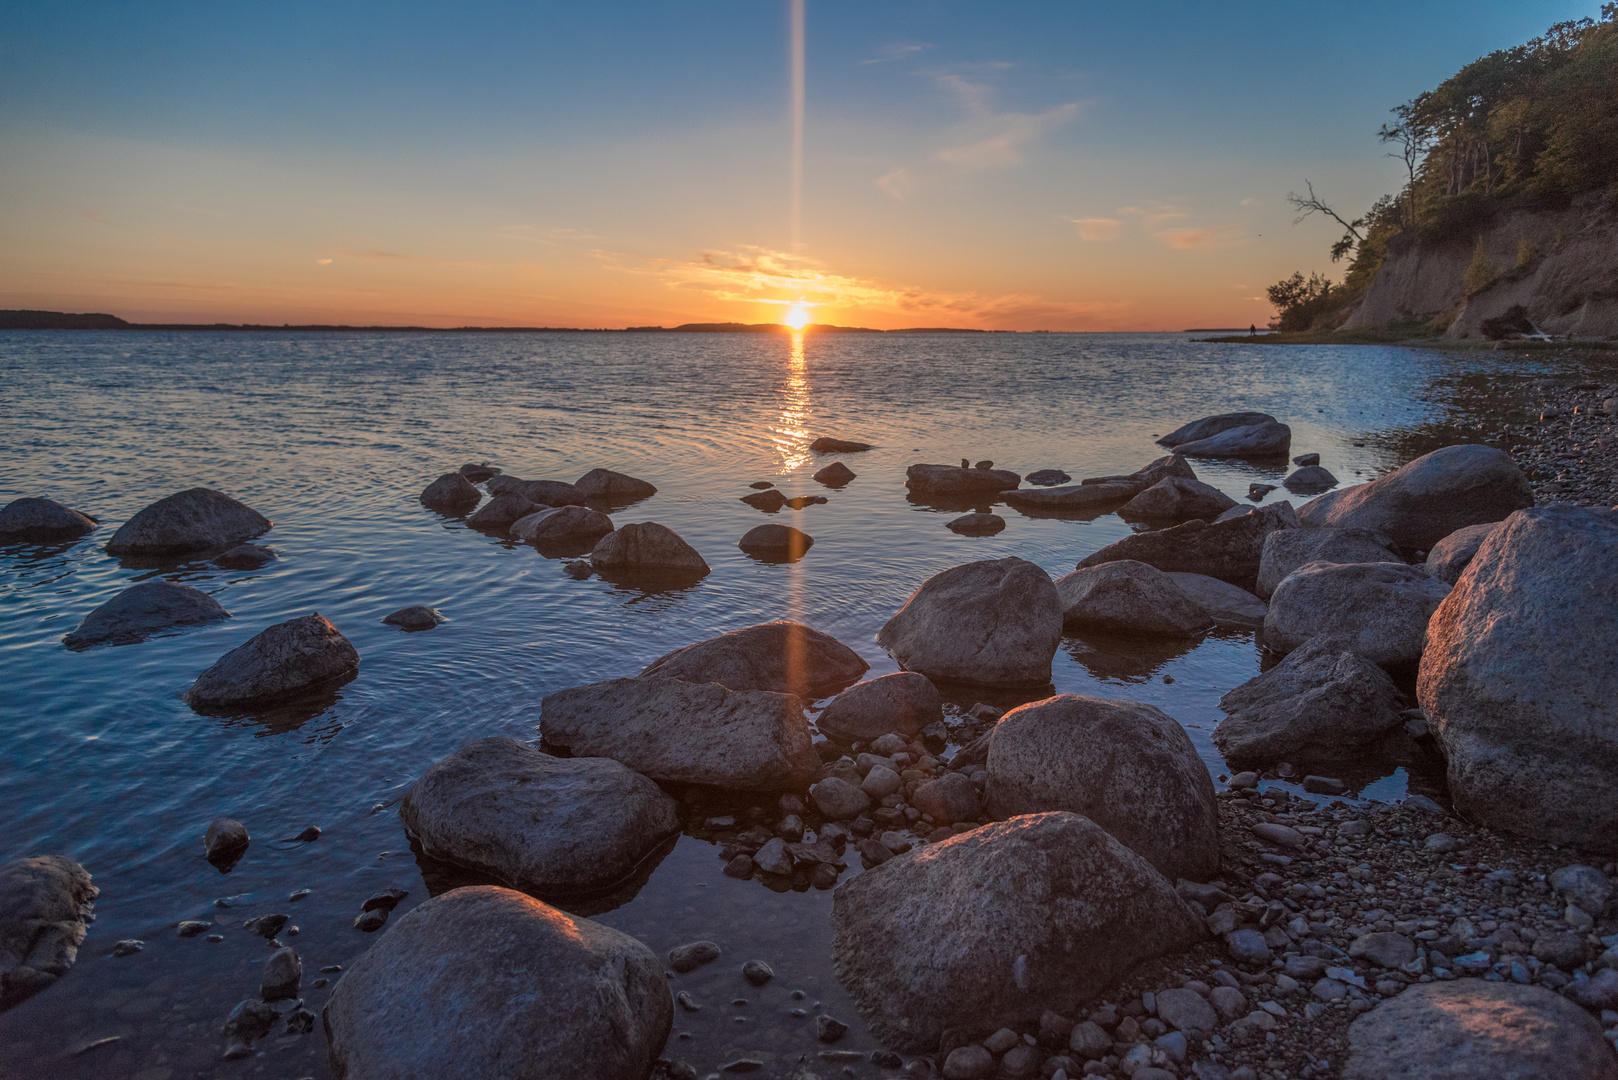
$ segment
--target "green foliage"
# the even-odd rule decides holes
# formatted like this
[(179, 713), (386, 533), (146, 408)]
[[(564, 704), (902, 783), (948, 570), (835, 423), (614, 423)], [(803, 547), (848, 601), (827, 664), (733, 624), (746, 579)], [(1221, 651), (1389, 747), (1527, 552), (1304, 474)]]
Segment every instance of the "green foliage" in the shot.
[(1277, 310), (1277, 318), (1269, 324), (1271, 329), (1283, 332), (1298, 332), (1310, 329), (1322, 315), (1327, 314), (1335, 305), (1337, 295), (1329, 279), (1317, 273), (1312, 274), (1306, 279), (1301, 271), (1267, 288), (1268, 299)]
[(1463, 282), (1467, 296), (1477, 294), (1492, 285), (1499, 277), (1497, 270), (1488, 260), (1481, 236), (1477, 242), (1472, 259), (1464, 272)]

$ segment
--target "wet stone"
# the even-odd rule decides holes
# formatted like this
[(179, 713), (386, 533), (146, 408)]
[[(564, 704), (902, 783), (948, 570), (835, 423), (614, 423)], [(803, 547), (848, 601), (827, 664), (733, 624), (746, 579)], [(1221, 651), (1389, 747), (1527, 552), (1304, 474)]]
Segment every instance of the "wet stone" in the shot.
[(717, 944), (707, 941), (699, 941), (677, 947), (669, 952), (669, 962), (671, 969), (678, 973), (685, 973), (718, 959), (721, 955), (721, 949)]
[(758, 960), (752, 960), (743, 965), (742, 974), (745, 980), (755, 986), (762, 986), (774, 977), (773, 969), (765, 962)]

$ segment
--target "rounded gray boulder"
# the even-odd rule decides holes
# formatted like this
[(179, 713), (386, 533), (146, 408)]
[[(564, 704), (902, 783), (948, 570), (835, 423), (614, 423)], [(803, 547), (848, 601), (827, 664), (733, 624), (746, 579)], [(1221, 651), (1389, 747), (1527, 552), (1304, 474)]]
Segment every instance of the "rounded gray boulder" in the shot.
[(1207, 610), (1185, 593), (1169, 575), (1147, 564), (1132, 560), (1119, 560), (1073, 571), (1054, 582), (1062, 604), (1063, 627), (1129, 636), (1193, 636), (1212, 627), (1214, 620)]
[(1195, 573), (1172, 572), (1168, 575), (1187, 597), (1207, 611), (1217, 626), (1245, 629), (1261, 629), (1267, 609), (1267, 603), (1255, 594), (1217, 578)]
[(509, 492), (496, 495), (467, 518), (468, 525), (478, 528), (504, 528), (527, 516), (550, 507), (536, 504), (523, 495)]
[(466, 513), (476, 506), (482, 496), (476, 487), (464, 476), (457, 472), (443, 474), (424, 489), (419, 497), (422, 504), (439, 513), (452, 516)]
[(1133, 498), (1118, 510), (1119, 517), (1126, 521), (1175, 521), (1196, 518), (1212, 520), (1225, 511), (1237, 505), (1234, 500), (1217, 489), (1198, 480), (1171, 475), (1159, 481)]
[(97, 527), (97, 520), (50, 499), (25, 497), (12, 501), (0, 510), (0, 536), (43, 539), (74, 538), (88, 534)]
[(8, 1008), (47, 987), (71, 969), (93, 916), (94, 902), (99, 892), (82, 866), (68, 857), (48, 855), (15, 859), (0, 866), (0, 1008)]
[(229, 652), (200, 675), (184, 697), (194, 707), (239, 707), (268, 703), (293, 696), (357, 670), (359, 655), (350, 642), (328, 620), (315, 613), (271, 626)]
[(1170, 878), (1203, 881), (1215, 876), (1219, 867), (1218, 813), (1212, 780), (1183, 726), (1157, 708), (1143, 703), (1066, 694), (1014, 708), (994, 728), (987, 759), (987, 802), (991, 817), (1004, 818), (1059, 809), (1086, 816)]
[(1188, 457), (1210, 458), (1223, 457), (1249, 458), (1284, 457), (1290, 452), (1291, 431), (1287, 425), (1271, 420), (1252, 425), (1230, 428), (1208, 437), (1178, 444), (1174, 447), (1176, 454)]
[(617, 503), (635, 501), (647, 498), (656, 493), (657, 488), (649, 482), (624, 474), (601, 468), (589, 471), (572, 484), (579, 495), (590, 500)]
[(868, 669), (866, 662), (850, 648), (830, 635), (793, 621), (781, 620), (747, 627), (677, 649), (657, 659), (641, 671), (643, 677), (671, 678), (694, 683), (718, 683), (734, 691), (762, 690), (792, 694), (811, 699), (834, 693), (856, 682)]
[(1382, 562), (1350, 564), (1308, 563), (1284, 578), (1272, 594), (1263, 629), (1265, 647), (1284, 655), (1315, 636), (1325, 634), (1343, 642), (1345, 647), (1382, 666), (1413, 664), (1421, 658), (1429, 619), (1450, 591), (1450, 586), (1427, 576), (1420, 568), (1401, 563)]
[(1209, 438), (1229, 430), (1247, 427), (1275, 421), (1274, 417), (1266, 413), (1249, 411), (1213, 415), (1190, 422), (1168, 434), (1157, 439), (1158, 444), (1172, 448), (1187, 443)]
[[(775, 523), (768, 523), (751, 528), (738, 542), (738, 547), (749, 555), (769, 561), (795, 561), (803, 556), (815, 542), (808, 534), (789, 526)], [(786, 502), (782, 498), (781, 506)]]
[(1438, 580), (1454, 585), (1475, 556), (1485, 539), (1499, 527), (1499, 523), (1489, 523), (1465, 527), (1450, 534), (1435, 544), (1428, 553), (1424, 568), (1428, 574)]
[(842, 742), (868, 742), (890, 732), (909, 737), (916, 735), (928, 724), (943, 719), (941, 700), (937, 689), (925, 676), (912, 672), (899, 672), (856, 684), (845, 690), (830, 702), (818, 717), (816, 723), (821, 732)]
[(702, 556), (675, 531), (657, 523), (645, 522), (627, 524), (604, 536), (595, 546), (590, 555), (591, 564), (598, 570), (611, 570), (693, 576), (698, 577), (708, 574), (711, 570)]
[(599, 511), (587, 507), (570, 505), (542, 509), (518, 519), (508, 527), (512, 535), (540, 546), (590, 542), (594, 542), (614, 529), (611, 518)]
[(347, 1080), (394, 1080), (399, 1077), (476, 1077), (480, 1080), (646, 1080), (671, 1028), (673, 1005), (660, 958), (641, 942), (612, 928), (567, 914), (519, 892), (488, 886), (456, 889), (427, 901), (402, 917), (349, 967), (332, 991), (324, 1013), (333, 1073)]
[(511, 739), (495, 737), (476, 740), (430, 767), (406, 792), (398, 812), (407, 832), (429, 857), (486, 874), (516, 889), (540, 896), (563, 896), (602, 891), (630, 877), (641, 862), (680, 827), (676, 802), (652, 781), (607, 757), (558, 758)]
[(1387, 537), (1370, 529), (1335, 527), (1320, 527), (1276, 531), (1264, 538), (1255, 593), (1267, 600), (1285, 577), (1303, 565), (1314, 562), (1323, 562), (1341, 564), (1395, 562), (1403, 561)]
[(154, 633), (176, 627), (199, 624), (230, 617), (230, 613), (211, 596), (189, 585), (161, 580), (152, 580), (133, 585), (91, 611), (74, 630), (63, 638), (64, 645), (75, 650), (101, 645), (121, 645), (139, 642)]
[(267, 532), (273, 525), (267, 518), (229, 496), (214, 490), (200, 487), (186, 490), (164, 498), (138, 512), (116, 531), (106, 546), (107, 553), (116, 556), (163, 556), (233, 546)]

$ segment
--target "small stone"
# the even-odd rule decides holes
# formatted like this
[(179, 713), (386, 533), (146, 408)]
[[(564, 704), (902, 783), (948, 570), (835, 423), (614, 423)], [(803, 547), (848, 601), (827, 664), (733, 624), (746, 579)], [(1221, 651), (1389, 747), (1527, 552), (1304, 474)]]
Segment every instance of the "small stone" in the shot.
[(1223, 1022), (1229, 1023), (1238, 1019), (1249, 1011), (1249, 1002), (1239, 989), (1221, 985), (1211, 989), (1208, 1000)]
[(855, 846), (865, 861), (872, 867), (883, 864), (892, 857), (892, 852), (877, 840), (867, 837), (857, 842)]
[(211, 924), (204, 922), (192, 920), (187, 920), (179, 923), (177, 927), (178, 936), (185, 938), (191, 938), (204, 934)]
[(247, 920), (243, 923), (243, 928), (251, 933), (269, 940), (274, 938), (289, 921), (289, 916), (282, 914), (268, 914)]
[(1009, 1028), (1000, 1028), (983, 1041), (983, 1046), (994, 1054), (1002, 1054), (1022, 1041), (1017, 1032)]
[(144, 941), (137, 939), (124, 939), (117, 942), (112, 949), (112, 955), (116, 957), (127, 957), (141, 952), (144, 947)]
[(1445, 833), (1439, 832), (1426, 837), (1423, 844), (1425, 850), (1437, 853), (1448, 853), (1459, 849), (1462, 845), (1453, 837)]
[(245, 1043), (249, 1043), (267, 1034), (279, 1018), (278, 1012), (270, 1005), (254, 999), (247, 999), (239, 1003), (228, 1016), (222, 1032), (227, 1038)]
[(234, 866), (249, 846), (250, 840), (247, 829), (241, 822), (225, 817), (215, 818), (206, 829), (204, 838), (206, 858), (217, 866), (228, 863), (227, 869)]
[(841, 1039), (848, 1031), (848, 1026), (828, 1015), (822, 1014), (816, 1017), (816, 1036), (819, 1042), (830, 1044), (834, 1043)]
[(1343, 780), (1313, 775), (1309, 775), (1304, 778), (1302, 785), (1305, 791), (1316, 794), (1333, 795), (1340, 795), (1347, 791), (1348, 785)]
[(267, 1002), (295, 998), (301, 981), (302, 969), (297, 953), (291, 947), (283, 947), (271, 955), (264, 965), (261, 981), (261, 998)]
[(685, 1012), (697, 1012), (701, 1010), (701, 1006), (695, 1001), (689, 992), (685, 991), (681, 991), (676, 994), (676, 1001)]
[(1226, 934), (1225, 939), (1228, 952), (1232, 959), (1243, 964), (1268, 963), (1272, 956), (1270, 947), (1262, 934), (1253, 929), (1239, 929)]
[(952, 1050), (945, 1059), (943, 1074), (945, 1080), (987, 1080), (995, 1070), (995, 1062), (991, 1053), (980, 1045), (967, 1045)]
[(1292, 849), (1300, 849), (1306, 847), (1308, 842), (1306, 838), (1296, 830), (1288, 826), (1271, 822), (1261, 822), (1250, 827), (1250, 831), (1258, 838), (1272, 844)]
[(755, 869), (755, 865), (751, 857), (745, 854), (738, 854), (727, 863), (722, 872), (726, 876), (744, 880), (752, 876)]
[(405, 898), (409, 895), (408, 891), (396, 888), (390, 888), (372, 896), (362, 903), (362, 911), (380, 910), (391, 911)]
[(779, 837), (774, 837), (762, 846), (753, 856), (753, 862), (758, 868), (766, 873), (784, 876), (790, 875), (793, 870), (793, 860), (786, 848), (785, 842)]
[(811, 885), (818, 890), (824, 890), (833, 888), (837, 885), (839, 874), (837, 867), (829, 863), (822, 863), (817, 865), (811, 873), (810, 878)]
[(316, 1015), (301, 1006), (287, 1013), (285, 1029), (288, 1034), (307, 1034), (313, 1030)]
[(369, 933), (379, 930), (388, 920), (388, 909), (377, 908), (364, 911), (355, 920), (353, 925), (357, 929)]
[(677, 973), (685, 973), (718, 959), (721, 955), (721, 949), (717, 944), (707, 941), (698, 941), (673, 948), (669, 954), (669, 967)]
[(774, 977), (773, 969), (765, 962), (758, 960), (747, 961), (742, 968), (743, 977), (751, 984), (755, 986), (762, 986)]

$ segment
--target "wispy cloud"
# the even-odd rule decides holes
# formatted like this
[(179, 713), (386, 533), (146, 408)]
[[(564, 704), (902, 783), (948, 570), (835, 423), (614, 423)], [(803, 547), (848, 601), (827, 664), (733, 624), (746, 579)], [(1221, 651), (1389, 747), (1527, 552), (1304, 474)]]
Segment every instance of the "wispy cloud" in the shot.
[(597, 235), (587, 230), (564, 227), (545, 227), (521, 225), (505, 226), (500, 231), (501, 235), (508, 238), (543, 244), (554, 245), (577, 241), (587, 241), (599, 239)]
[(1113, 242), (1121, 236), (1123, 222), (1113, 218), (1077, 218), (1069, 220), (1076, 226), (1081, 239), (1092, 242)]
[(1227, 248), (1242, 242), (1246, 229), (1235, 226), (1220, 227), (1168, 229), (1157, 232), (1156, 237), (1172, 248), (1180, 250), (1203, 249), (1207, 250)]
[(864, 60), (862, 64), (870, 64), (887, 63), (905, 59), (932, 47), (932, 43), (920, 43), (900, 42), (884, 46), (877, 57)]

